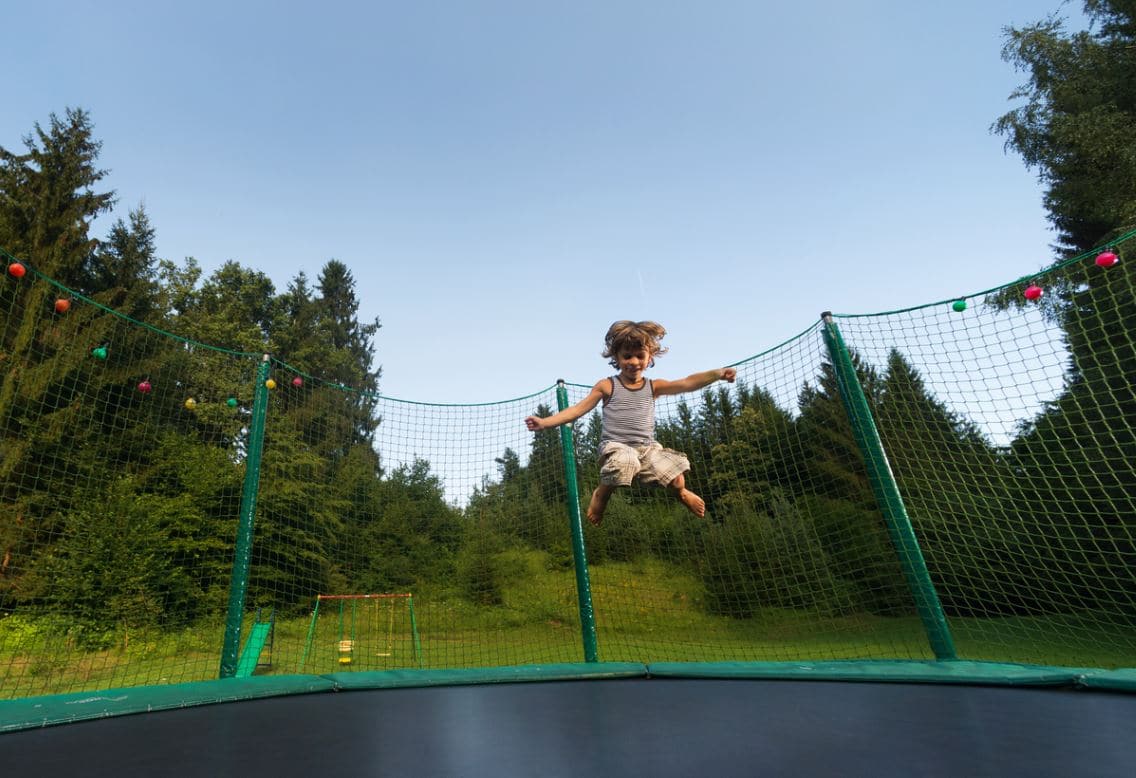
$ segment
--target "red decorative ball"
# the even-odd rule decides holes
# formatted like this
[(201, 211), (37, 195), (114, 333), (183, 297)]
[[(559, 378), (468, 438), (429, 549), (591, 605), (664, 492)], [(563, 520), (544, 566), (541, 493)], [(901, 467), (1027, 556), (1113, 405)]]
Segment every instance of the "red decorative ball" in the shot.
[(142, 393), (148, 393), (151, 391), (152, 387), (151, 383), (147, 380), (144, 380), (138, 384), (137, 389)]
[(303, 381), (301, 377), (297, 376), (292, 379), (292, 383), (293, 387), (299, 388), (303, 385)]
[(1119, 257), (1113, 252), (1107, 250), (1097, 255), (1094, 263), (1099, 267), (1107, 269), (1116, 265), (1119, 261)]
[(62, 314), (70, 310), (71, 304), (70, 300), (63, 298), (55, 300), (54, 307), (55, 312)]
[(1024, 296), (1027, 300), (1034, 301), (1040, 299), (1043, 295), (1043, 288), (1034, 284), (1032, 284), (1024, 290)]
[(22, 278), (26, 274), (26, 270), (25, 266), (18, 262), (9, 263), (8, 270), (9, 274), (16, 278)]

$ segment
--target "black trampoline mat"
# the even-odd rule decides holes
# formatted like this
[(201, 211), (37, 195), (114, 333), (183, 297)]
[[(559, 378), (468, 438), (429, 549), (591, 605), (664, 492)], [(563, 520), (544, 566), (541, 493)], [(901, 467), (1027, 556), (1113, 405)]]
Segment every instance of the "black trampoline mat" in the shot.
[(498, 684), (352, 691), (288, 696), (125, 716), (0, 735), (0, 765), (8, 776), (371, 776), (805, 776), (1130, 776), (1136, 774), (1136, 695), (1078, 690), (924, 684), (802, 681), (655, 679)]

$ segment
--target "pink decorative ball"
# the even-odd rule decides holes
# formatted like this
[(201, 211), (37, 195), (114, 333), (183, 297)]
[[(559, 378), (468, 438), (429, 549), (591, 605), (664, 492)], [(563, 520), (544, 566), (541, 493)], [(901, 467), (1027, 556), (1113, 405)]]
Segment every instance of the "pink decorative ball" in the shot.
[(148, 380), (144, 380), (138, 384), (137, 389), (141, 392), (145, 394), (150, 392), (152, 388), (151, 384)]
[(1027, 300), (1034, 301), (1040, 299), (1043, 295), (1043, 288), (1034, 284), (1032, 284), (1024, 290), (1024, 296)]
[(298, 388), (303, 385), (303, 381), (301, 377), (297, 376), (292, 379), (292, 385)]
[(1096, 266), (1107, 269), (1114, 266), (1119, 262), (1119, 258), (1113, 251), (1105, 251), (1097, 255), (1095, 262)]

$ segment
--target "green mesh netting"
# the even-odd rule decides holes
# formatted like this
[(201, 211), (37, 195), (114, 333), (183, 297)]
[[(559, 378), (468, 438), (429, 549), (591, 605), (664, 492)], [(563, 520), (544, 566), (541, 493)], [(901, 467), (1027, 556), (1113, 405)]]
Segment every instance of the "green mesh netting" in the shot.
[[(1030, 279), (956, 301), (870, 316), (838, 316), (737, 365), (738, 383), (659, 401), (657, 436), (692, 460), (687, 484), (707, 501), (707, 516), (697, 520), (662, 490), (626, 489), (613, 498), (601, 527), (583, 529), (588, 568), (576, 571), (560, 431), (527, 432), (524, 416), (556, 412), (556, 388), (505, 402), (476, 405), (423, 404), (374, 395), (310, 373), (299, 358), (214, 348), (167, 334), (69, 292), (33, 271), (0, 282), (0, 696), (6, 698), (208, 680), (223, 675), (288, 675), (552, 665), (582, 662), (592, 614), (599, 660), (624, 663), (933, 660), (937, 654), (911, 585), (912, 549), (896, 545), (896, 519), (908, 525), (957, 658), (1103, 669), (1136, 666), (1136, 471), (1133, 315), (1133, 266), (1100, 267), (1089, 254)], [(598, 415), (574, 424), (576, 476), (584, 506), (597, 482)], [(873, 433), (858, 430), (830, 333), (839, 333)], [(881, 507), (880, 477), (865, 446), (877, 432), (901, 504)], [(567, 384), (568, 403), (581, 400), (588, 387)], [(1021, 297), (1030, 281), (1045, 290), (1039, 301)], [(251, 531), (247, 548), (238, 542), (241, 519)], [(664, 357), (653, 374), (668, 377)]]
[[(871, 369), (867, 378), (879, 431), (961, 654), (971, 658), (1006, 658), (1023, 662), (1131, 666), (1136, 655), (1136, 464), (1136, 399), (1131, 382), (1136, 372), (1136, 343), (1128, 326), (1135, 312), (1132, 265), (1097, 263), (1095, 251), (1044, 274), (971, 299), (963, 312), (949, 303), (888, 315), (841, 318), (845, 339)], [(1043, 292), (1039, 299), (1026, 299), (1031, 285)]]
[(233, 562), (233, 548), (242, 484), (248, 408), (256, 359), (203, 347), (139, 325), (99, 305), (74, 296), (30, 273), (18, 282), (9, 275), (0, 287), (0, 428), (3, 432), (0, 477), (0, 684), (6, 698), (64, 691), (214, 678)]

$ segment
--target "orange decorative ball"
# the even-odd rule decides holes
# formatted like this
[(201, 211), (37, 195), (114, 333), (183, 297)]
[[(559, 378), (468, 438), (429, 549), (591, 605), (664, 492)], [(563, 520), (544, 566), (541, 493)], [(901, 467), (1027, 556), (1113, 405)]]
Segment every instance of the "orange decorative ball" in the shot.
[(62, 314), (68, 312), (71, 306), (70, 300), (63, 298), (55, 300), (54, 307), (55, 312)]

